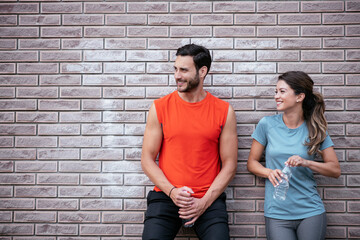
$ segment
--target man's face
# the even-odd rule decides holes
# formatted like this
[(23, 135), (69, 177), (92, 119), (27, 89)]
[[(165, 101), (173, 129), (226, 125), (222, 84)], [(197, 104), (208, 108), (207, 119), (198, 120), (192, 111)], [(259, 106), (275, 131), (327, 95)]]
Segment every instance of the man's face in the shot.
[(196, 69), (194, 61), (192, 56), (177, 56), (176, 61), (175, 59), (174, 70), (175, 70), (174, 77), (176, 81), (177, 85), (177, 90), (180, 92), (190, 92), (197, 88), (200, 82), (200, 79), (198, 71)]

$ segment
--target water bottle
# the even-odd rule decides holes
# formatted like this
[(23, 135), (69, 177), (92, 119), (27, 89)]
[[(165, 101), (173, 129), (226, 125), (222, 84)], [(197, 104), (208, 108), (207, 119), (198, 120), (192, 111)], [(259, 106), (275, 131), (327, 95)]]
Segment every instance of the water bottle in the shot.
[[(182, 219), (182, 223), (183, 227), (188, 228), (195, 226), (194, 225), (194, 223), (187, 225), (185, 225), (186, 223), (192, 220), (192, 218), (188, 219)], [(191, 192), (186, 191), (189, 193)]]
[(194, 225), (194, 223), (193, 223), (189, 225), (186, 225), (184, 224), (192, 220), (192, 218), (190, 219), (182, 219), (182, 221), (183, 227), (188, 228), (195, 226)]
[(292, 175), (291, 170), (289, 166), (285, 165), (285, 166), (282, 171), (283, 175), (283, 176), (280, 182), (279, 181), (279, 185), (276, 186), (275, 189), (273, 196), (274, 199), (283, 201), (286, 199), (286, 195), (289, 187), (289, 181)]

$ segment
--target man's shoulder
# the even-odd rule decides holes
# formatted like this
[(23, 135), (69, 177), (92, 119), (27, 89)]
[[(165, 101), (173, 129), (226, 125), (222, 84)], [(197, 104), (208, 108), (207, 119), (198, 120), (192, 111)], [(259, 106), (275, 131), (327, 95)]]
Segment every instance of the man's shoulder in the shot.
[(220, 98), (215, 96), (209, 92), (206, 93), (208, 94), (210, 99), (211, 99), (217, 103), (222, 104), (227, 106), (230, 104), (224, 100), (220, 99)]
[(174, 91), (170, 93), (155, 100), (153, 101), (158, 102), (165, 102), (174, 97), (174, 94), (177, 92), (175, 91)]
[(164, 109), (168, 109), (169, 107), (170, 106), (174, 104), (176, 96), (175, 95), (176, 91), (170, 93), (155, 100), (154, 99), (154, 104), (157, 111), (157, 112), (164, 111)]

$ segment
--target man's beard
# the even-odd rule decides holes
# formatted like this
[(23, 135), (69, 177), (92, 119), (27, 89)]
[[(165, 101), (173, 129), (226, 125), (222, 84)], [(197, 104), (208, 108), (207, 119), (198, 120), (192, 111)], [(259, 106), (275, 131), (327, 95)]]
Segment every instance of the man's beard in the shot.
[(187, 85), (185, 89), (180, 89), (178, 86), (178, 91), (181, 92), (190, 92), (198, 87), (200, 82), (199, 74), (197, 72), (194, 78), (187, 81)]

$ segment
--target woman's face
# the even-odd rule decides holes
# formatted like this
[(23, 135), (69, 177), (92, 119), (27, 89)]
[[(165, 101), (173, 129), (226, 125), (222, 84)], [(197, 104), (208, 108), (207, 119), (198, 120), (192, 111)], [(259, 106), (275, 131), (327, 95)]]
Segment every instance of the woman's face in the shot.
[(277, 84), (274, 97), (276, 102), (278, 112), (279, 111), (286, 111), (294, 108), (299, 106), (300, 100), (300, 96), (295, 94), (294, 90), (283, 80), (278, 80)]

